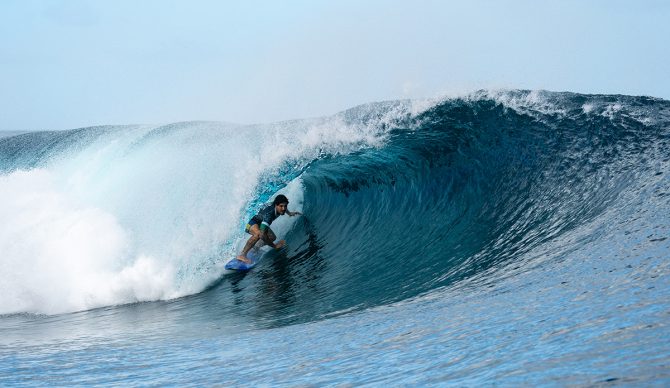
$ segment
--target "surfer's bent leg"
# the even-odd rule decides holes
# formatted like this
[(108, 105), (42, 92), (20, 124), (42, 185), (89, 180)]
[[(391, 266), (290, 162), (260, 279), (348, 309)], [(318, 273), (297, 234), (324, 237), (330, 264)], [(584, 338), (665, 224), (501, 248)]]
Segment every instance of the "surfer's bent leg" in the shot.
[(248, 227), (247, 232), (252, 235), (248, 240), (243, 249), (240, 255), (237, 256), (237, 259), (243, 262), (248, 263), (252, 263), (246, 256), (251, 249), (261, 237), (261, 232), (258, 225), (255, 224)]

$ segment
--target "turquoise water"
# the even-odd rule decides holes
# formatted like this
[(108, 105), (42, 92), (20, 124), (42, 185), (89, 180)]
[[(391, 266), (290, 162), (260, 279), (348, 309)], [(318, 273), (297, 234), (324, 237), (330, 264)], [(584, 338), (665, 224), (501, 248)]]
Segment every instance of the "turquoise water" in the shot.
[[(0, 379), (1, 385), (365, 385), (594, 384), (665, 385), (668, 381), (670, 209), (670, 102), (651, 98), (520, 91), (476, 93), (467, 97), (440, 101), (401, 101), (364, 105), (331, 117), (254, 126), (203, 122), (178, 123), (162, 126), (108, 126), (61, 132), (30, 133), (0, 138), (0, 217), (7, 221), (1, 226)], [(242, 226), (250, 214), (279, 191), (305, 216), (282, 219), (272, 226), (288, 243), (288, 249), (267, 255), (253, 271), (242, 275), (221, 269), (243, 239)]]

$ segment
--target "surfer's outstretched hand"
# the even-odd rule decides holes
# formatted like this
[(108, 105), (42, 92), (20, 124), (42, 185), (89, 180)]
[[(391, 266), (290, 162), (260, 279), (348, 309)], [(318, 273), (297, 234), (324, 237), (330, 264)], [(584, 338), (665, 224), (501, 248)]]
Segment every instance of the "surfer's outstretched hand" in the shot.
[(281, 240), (276, 244), (275, 245), (274, 249), (280, 249), (284, 247), (286, 243), (285, 240)]

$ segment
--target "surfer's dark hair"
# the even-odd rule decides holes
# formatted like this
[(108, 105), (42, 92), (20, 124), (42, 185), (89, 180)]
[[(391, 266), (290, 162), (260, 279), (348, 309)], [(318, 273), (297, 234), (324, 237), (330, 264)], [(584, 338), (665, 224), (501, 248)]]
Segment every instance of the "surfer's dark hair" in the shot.
[(288, 204), (289, 202), (288, 198), (285, 196), (280, 194), (276, 196), (273, 203), (275, 206), (283, 203)]

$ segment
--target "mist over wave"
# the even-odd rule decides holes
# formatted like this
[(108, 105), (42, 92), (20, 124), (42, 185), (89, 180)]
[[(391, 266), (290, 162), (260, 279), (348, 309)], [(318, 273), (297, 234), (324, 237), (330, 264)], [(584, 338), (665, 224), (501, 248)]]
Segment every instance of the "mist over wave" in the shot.
[(281, 308), (281, 316), (310, 318), (400, 301), (469, 279), (491, 280), (486, 274), (506, 267), (506, 276), (599, 240), (625, 227), (628, 213), (643, 200), (661, 208), (667, 204), (667, 192), (650, 190), (666, 179), (669, 159), (670, 103), (654, 98), (523, 91), (481, 92), (463, 97), (431, 102), (401, 101), (363, 105), (327, 118), (248, 126), (223, 123), (194, 122), (155, 126), (107, 126), (60, 132), (29, 133), (0, 139), (0, 219), (0, 248), (2, 264), (0, 314), (27, 312), (52, 314), (109, 305), (174, 298), (203, 291), (222, 276), (222, 260), (233, 255), (242, 233), (242, 226), (264, 201), (281, 191), (289, 196), (292, 210), (302, 210), (306, 217), (281, 221), (275, 229), (290, 242), (286, 257), (301, 275), (300, 302)]

